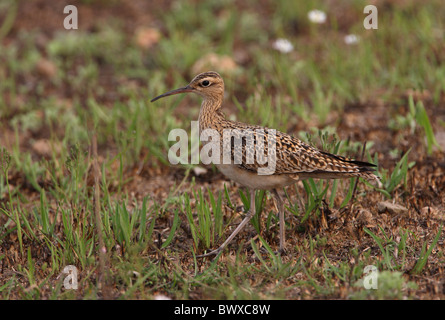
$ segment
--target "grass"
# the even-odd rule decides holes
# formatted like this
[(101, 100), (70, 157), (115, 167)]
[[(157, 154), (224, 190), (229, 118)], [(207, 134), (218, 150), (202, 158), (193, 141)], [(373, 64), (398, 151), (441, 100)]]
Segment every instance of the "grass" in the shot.
[[(443, 37), (443, 6), (439, 0), (420, 5), (404, 0), (401, 7), (379, 7), (379, 30), (363, 30), (365, 0), (353, 4), (313, 2), (266, 1), (260, 9), (255, 1), (238, 2), (229, 0), (196, 4), (176, 1), (167, 7), (146, 4), (158, 19), (155, 24), (160, 37), (148, 47), (141, 46), (127, 21), (140, 21), (125, 10), (126, 3), (79, 3), (106, 18), (70, 32), (56, 26), (48, 32), (43, 22), (31, 17), (32, 30), (20, 31), (18, 15), (31, 11), (28, 3), (1, 5), (0, 46), (0, 224), (0, 299), (152, 299), (160, 293), (174, 299), (416, 299), (443, 298), (443, 292), (430, 288), (440, 284), (445, 260), (443, 250), (443, 178), (440, 174), (444, 158), (438, 133), (444, 131), (445, 75)], [(223, 108), (228, 118), (284, 130), (326, 151), (376, 163), (383, 187), (379, 189), (355, 180), (327, 181), (310, 179), (285, 189), (287, 255), (278, 255), (278, 220), (272, 195), (267, 191), (256, 192), (256, 213), (251, 223), (216, 260), (195, 257), (220, 245), (251, 207), (246, 191), (222, 177), (212, 165), (202, 175), (194, 172), (195, 164), (173, 166), (168, 162), (169, 132), (178, 127), (190, 133), (190, 121), (198, 118), (199, 97), (176, 97), (154, 104), (147, 101), (164, 91), (185, 85), (195, 74), (196, 63), (209, 53), (229, 56), (237, 66), (233, 69), (218, 64), (205, 67), (223, 74), (227, 93)], [(379, 289), (373, 292), (362, 287), (367, 265), (375, 265), (379, 271)], [(64, 269), (68, 264), (78, 268), (79, 290), (64, 289)], [(406, 213), (377, 212), (377, 204), (385, 199), (405, 206)], [(307, 11), (320, 8), (328, 14), (328, 23), (316, 25), (307, 20)], [(295, 49), (286, 55), (273, 49), (271, 43), (277, 38), (289, 38)], [(345, 45), (343, 37), (351, 32), (361, 37), (356, 45)], [(93, 137), (97, 137), (98, 155), (93, 154)]]

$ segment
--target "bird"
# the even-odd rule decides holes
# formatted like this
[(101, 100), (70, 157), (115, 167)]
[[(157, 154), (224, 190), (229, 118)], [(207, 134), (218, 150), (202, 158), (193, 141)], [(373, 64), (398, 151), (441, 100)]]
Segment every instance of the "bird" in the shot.
[[(285, 252), (285, 229), (284, 202), (278, 190), (302, 180), (310, 178), (327, 179), (335, 179), (355, 177), (361, 177), (376, 186), (380, 185), (380, 178), (373, 173), (376, 169), (376, 165), (367, 162), (359, 161), (322, 151), (308, 144), (289, 134), (257, 125), (252, 125), (227, 119), (222, 111), (222, 107), (225, 88), (223, 78), (215, 70), (197, 74), (186, 86), (165, 93), (153, 98), (151, 102), (169, 96), (182, 93), (195, 93), (203, 98), (198, 119), (200, 133), (207, 131), (219, 134), (219, 136), (229, 138), (203, 142), (203, 146), (213, 142), (212, 159), (223, 159), (227, 161), (214, 161), (214, 164), (221, 173), (229, 179), (248, 189), (250, 197), (250, 207), (245, 217), (220, 247), (197, 257), (205, 257), (219, 254), (246, 225), (255, 214), (255, 191), (260, 190), (269, 190), (276, 200), (279, 220), (279, 253)], [(255, 157), (255, 151), (262, 150), (262, 156)], [(213, 150), (219, 150), (220, 154), (213, 154)]]

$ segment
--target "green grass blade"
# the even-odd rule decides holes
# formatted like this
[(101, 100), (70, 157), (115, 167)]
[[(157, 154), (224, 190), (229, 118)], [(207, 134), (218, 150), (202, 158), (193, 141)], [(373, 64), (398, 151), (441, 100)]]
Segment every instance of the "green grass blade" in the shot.
[(166, 240), (162, 245), (161, 248), (163, 249), (167, 247), (171, 242), (172, 241), (176, 231), (177, 227), (179, 224), (179, 210), (175, 210), (175, 213), (174, 218), (170, 232)]
[(416, 263), (412, 271), (413, 274), (417, 274), (421, 273), (421, 272), (427, 263), (429, 255), (430, 256), (432, 252), (432, 251), (436, 245), (439, 240), (443, 227), (443, 222), (439, 228), (439, 230), (430, 246), (425, 254), (423, 254), (426, 246), (426, 242), (425, 242), (423, 247), (422, 248), (419, 260)]

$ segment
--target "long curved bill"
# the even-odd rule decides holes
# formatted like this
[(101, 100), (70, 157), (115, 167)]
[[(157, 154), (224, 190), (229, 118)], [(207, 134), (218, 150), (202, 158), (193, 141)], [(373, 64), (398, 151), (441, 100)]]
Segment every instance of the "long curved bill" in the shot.
[(161, 98), (168, 96), (177, 94), (182, 93), (192, 92), (194, 90), (188, 86), (186, 86), (184, 87), (169, 91), (154, 98), (149, 102), (153, 102)]

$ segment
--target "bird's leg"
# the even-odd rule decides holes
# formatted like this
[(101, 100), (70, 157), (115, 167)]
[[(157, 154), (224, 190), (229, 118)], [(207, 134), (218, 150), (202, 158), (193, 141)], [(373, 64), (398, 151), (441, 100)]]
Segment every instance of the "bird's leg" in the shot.
[(305, 212), (305, 206), (302, 199), (301, 194), (298, 189), (298, 187), (296, 183), (295, 185), (295, 189), (297, 197), (298, 205), (298, 210), (300, 214)]
[(197, 256), (197, 258), (200, 258), (212, 255), (216, 255), (220, 253), (231, 241), (244, 227), (251, 219), (254, 215), (256, 211), (255, 208), (255, 190), (251, 189), (250, 190), (250, 209), (246, 216), (238, 226), (226, 240), (218, 249), (214, 250), (202, 255)]
[(280, 243), (279, 252), (282, 253), (284, 252), (285, 242), (285, 229), (284, 208), (284, 203), (280, 195), (279, 194), (277, 189), (273, 189), (272, 191), (276, 199), (279, 212), (279, 223)]

